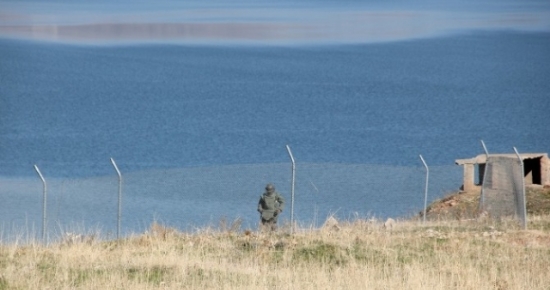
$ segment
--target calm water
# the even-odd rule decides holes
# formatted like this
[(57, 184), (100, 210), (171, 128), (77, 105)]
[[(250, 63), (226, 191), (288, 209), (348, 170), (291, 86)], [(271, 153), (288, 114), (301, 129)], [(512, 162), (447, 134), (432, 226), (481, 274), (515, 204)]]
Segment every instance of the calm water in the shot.
[[(112, 232), (116, 206), (116, 176), (108, 158), (113, 157), (126, 176), (124, 213), (125, 232), (140, 230), (156, 217), (179, 227), (242, 217), (246, 227), (255, 222), (255, 203), (265, 182), (274, 181), (288, 197), (289, 158), (285, 146), (290, 145), (299, 167), (297, 210), (299, 219), (309, 221), (336, 212), (347, 218), (353, 215), (399, 216), (421, 208), (422, 198), (410, 203), (410, 192), (423, 192), (421, 154), (434, 169), (434, 196), (460, 185), (460, 169), (453, 165), (455, 159), (472, 157), (483, 152), (480, 140), (484, 140), (490, 152), (510, 153), (515, 145), (520, 152), (550, 152), (550, 34), (538, 26), (530, 31), (504, 31), (508, 24), (484, 31), (465, 31), (444, 35), (432, 25), (422, 26), (416, 13), (414, 28), (407, 37), (392, 36), (392, 41), (383, 41), (372, 34), (367, 42), (355, 41), (364, 34), (351, 33), (340, 39), (329, 33), (310, 43), (287, 44), (295, 39), (296, 26), (279, 44), (270, 43), (272, 32), (282, 28), (265, 27), (255, 40), (267, 40), (268, 45), (230, 40), (223, 44), (174, 42), (163, 40), (94, 45), (87, 43), (99, 37), (109, 43), (114, 35), (96, 27), (78, 28), (88, 39), (75, 43), (73, 28), (58, 27), (57, 37), (67, 43), (0, 38), (0, 164), (1, 222), (5, 225), (41, 227), (41, 184), (32, 166), (36, 164), (50, 181), (49, 222), (97, 224)], [(192, 37), (168, 32), (170, 27), (164, 25), (151, 27), (138, 26), (147, 31), (158, 29), (165, 37)], [(28, 18), (54, 24), (47, 9)], [(255, 13), (243, 9), (229, 20), (214, 13), (226, 21), (248, 19)], [(272, 19), (299, 18), (297, 14), (284, 14), (283, 4)], [(314, 24), (328, 9), (309, 14), (305, 21)], [(0, 33), (17, 20), (0, 16)], [(459, 16), (448, 28), (464, 25)], [(515, 10), (512, 0), (500, 12)], [(48, 30), (37, 39), (54, 37)], [(114, 32), (136, 29), (131, 28), (117, 26)], [(383, 31), (393, 31), (392, 26), (384, 22)], [(15, 10), (13, 2), (4, 2), (3, 6)], [(151, 18), (169, 15), (165, 13), (147, 15)], [(135, 37), (148, 38), (152, 36), (143, 32)], [(318, 35), (314, 30), (300, 35)]]
[(452, 165), (455, 159), (469, 157), (483, 152), (479, 140), (483, 139), (491, 152), (511, 152), (514, 145), (521, 152), (548, 152), (550, 137), (547, 117), (550, 106), (550, 34), (479, 33), (470, 35), (382, 44), (309, 47), (206, 47), (167, 45), (100, 47), (62, 45), (4, 40), (0, 41), (1, 115), (0, 174), (8, 176), (34, 176), (33, 164), (40, 165), (49, 176), (93, 176), (113, 173), (108, 159), (113, 156), (125, 171), (153, 168), (175, 168), (200, 165), (288, 162), (285, 145), (290, 145), (298, 162), (368, 163), (396, 165), (419, 165), (418, 154), (422, 154), (433, 165)]

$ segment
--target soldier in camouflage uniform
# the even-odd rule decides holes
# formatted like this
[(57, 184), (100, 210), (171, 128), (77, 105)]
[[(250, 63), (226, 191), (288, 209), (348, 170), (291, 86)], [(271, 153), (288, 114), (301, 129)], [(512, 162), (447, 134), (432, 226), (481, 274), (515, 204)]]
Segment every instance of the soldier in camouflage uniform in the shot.
[(273, 184), (267, 184), (264, 192), (260, 198), (257, 209), (261, 216), (261, 223), (263, 229), (269, 229), (272, 231), (276, 230), (276, 226), (278, 215), (283, 211), (284, 205), (284, 200), (282, 196), (276, 191)]

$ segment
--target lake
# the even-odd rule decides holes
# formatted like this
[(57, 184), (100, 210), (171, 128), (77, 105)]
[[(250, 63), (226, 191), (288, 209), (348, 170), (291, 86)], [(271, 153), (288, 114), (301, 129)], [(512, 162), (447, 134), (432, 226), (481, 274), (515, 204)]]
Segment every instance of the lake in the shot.
[(453, 161), (483, 153), (480, 140), (484, 140), (490, 152), (501, 153), (549, 151), (550, 67), (550, 32), (493, 30), (455, 33), (356, 43), (347, 39), (292, 44), (230, 41), (223, 43), (156, 41), (90, 44), (89, 39), (79, 42), (67, 36), (62, 42), (0, 37), (0, 217), (6, 233), (22, 227), (40, 232), (42, 213), (42, 184), (33, 166), (37, 165), (48, 182), (48, 232), (97, 227), (112, 235), (116, 227), (118, 178), (109, 158), (114, 158), (123, 175), (123, 232), (128, 233), (143, 231), (154, 219), (187, 230), (238, 219), (243, 227), (254, 228), (257, 222), (256, 204), (266, 182), (273, 182), (288, 200), (283, 221), (288, 221), (291, 204), (291, 162), (285, 145), (289, 146), (296, 161), (296, 219), (304, 224), (319, 225), (331, 213), (344, 220), (357, 217), (405, 217), (423, 209), (425, 172), (420, 153), (431, 167), (430, 201), (459, 188), (462, 171)]

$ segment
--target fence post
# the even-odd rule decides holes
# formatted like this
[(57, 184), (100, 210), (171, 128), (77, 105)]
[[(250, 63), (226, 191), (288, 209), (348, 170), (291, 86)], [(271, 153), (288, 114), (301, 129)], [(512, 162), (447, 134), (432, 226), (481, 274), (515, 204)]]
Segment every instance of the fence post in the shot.
[(111, 162), (115, 169), (118, 175), (118, 181), (119, 179), (118, 186), (118, 205), (117, 224), (117, 239), (121, 238), (120, 237), (121, 221), (121, 212), (122, 204), (121, 206), (122, 200), (122, 177), (121, 173), (116, 164), (113, 158), (110, 158)]
[(293, 234), (294, 230), (294, 200), (295, 180), (295, 160), (292, 153), (290, 148), (289, 145), (286, 145), (287, 150), (292, 163), (292, 170), (291, 189), (291, 220), (290, 218), (291, 226), (291, 234)]
[(520, 177), (521, 177), (522, 195), (522, 222), (522, 226), (524, 230), (527, 229), (527, 223), (526, 206), (525, 185), (524, 170), (523, 161), (521, 157), (516, 148), (517, 147), (513, 147), (514, 150), (517, 156), (520, 163), (521, 172)]
[(423, 222), (424, 224), (426, 220), (427, 208), (427, 199), (428, 193), (429, 175), (429, 168), (422, 156), (423, 155), (419, 155), (422, 162), (423, 163), (426, 170), (425, 190), (424, 195), (424, 209), (423, 218)]
[(35, 170), (38, 174), (43, 184), (43, 212), (42, 233), (42, 239), (45, 244), (46, 242), (46, 228), (47, 224), (46, 220), (47, 210), (47, 186), (46, 181), (39, 169), (37, 165), (34, 165)]
[(480, 199), (479, 210), (481, 212), (485, 211), (485, 207), (484, 200), (485, 199), (484, 188), (486, 176), (486, 174), (488, 167), (489, 153), (485, 144), (483, 140), (480, 140), (486, 155), (486, 158), (484, 170), (483, 177), (481, 181)]

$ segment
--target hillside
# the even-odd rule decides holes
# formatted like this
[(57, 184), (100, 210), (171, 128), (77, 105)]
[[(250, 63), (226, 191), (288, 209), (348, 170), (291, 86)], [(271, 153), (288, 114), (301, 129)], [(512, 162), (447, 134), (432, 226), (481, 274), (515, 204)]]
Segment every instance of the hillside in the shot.
[(548, 270), (550, 266), (550, 216), (532, 216), (529, 220), (529, 230), (522, 230), (515, 221), (494, 222), (490, 220), (472, 221), (445, 220), (421, 222), (408, 220), (396, 221), (390, 224), (374, 220), (358, 220), (350, 222), (338, 222), (333, 219), (320, 229), (298, 229), (290, 236), (285, 229), (272, 234), (227, 228), (199, 230), (195, 233), (185, 233), (154, 223), (147, 232), (115, 241), (103, 241), (88, 237), (67, 240), (46, 245), (38, 243), (0, 245), (0, 289), (251, 289), (436, 289), (548, 289)]
[[(466, 192), (461, 191), (450, 194), (445, 197), (430, 204), (427, 209), (427, 218), (432, 219), (468, 219), (476, 217), (478, 213), (480, 194), (480, 189), (477, 190)], [(545, 215), (550, 214), (550, 187), (534, 186), (530, 186), (526, 188), (526, 205), (528, 215)], [(422, 211), (419, 216), (422, 216)]]

